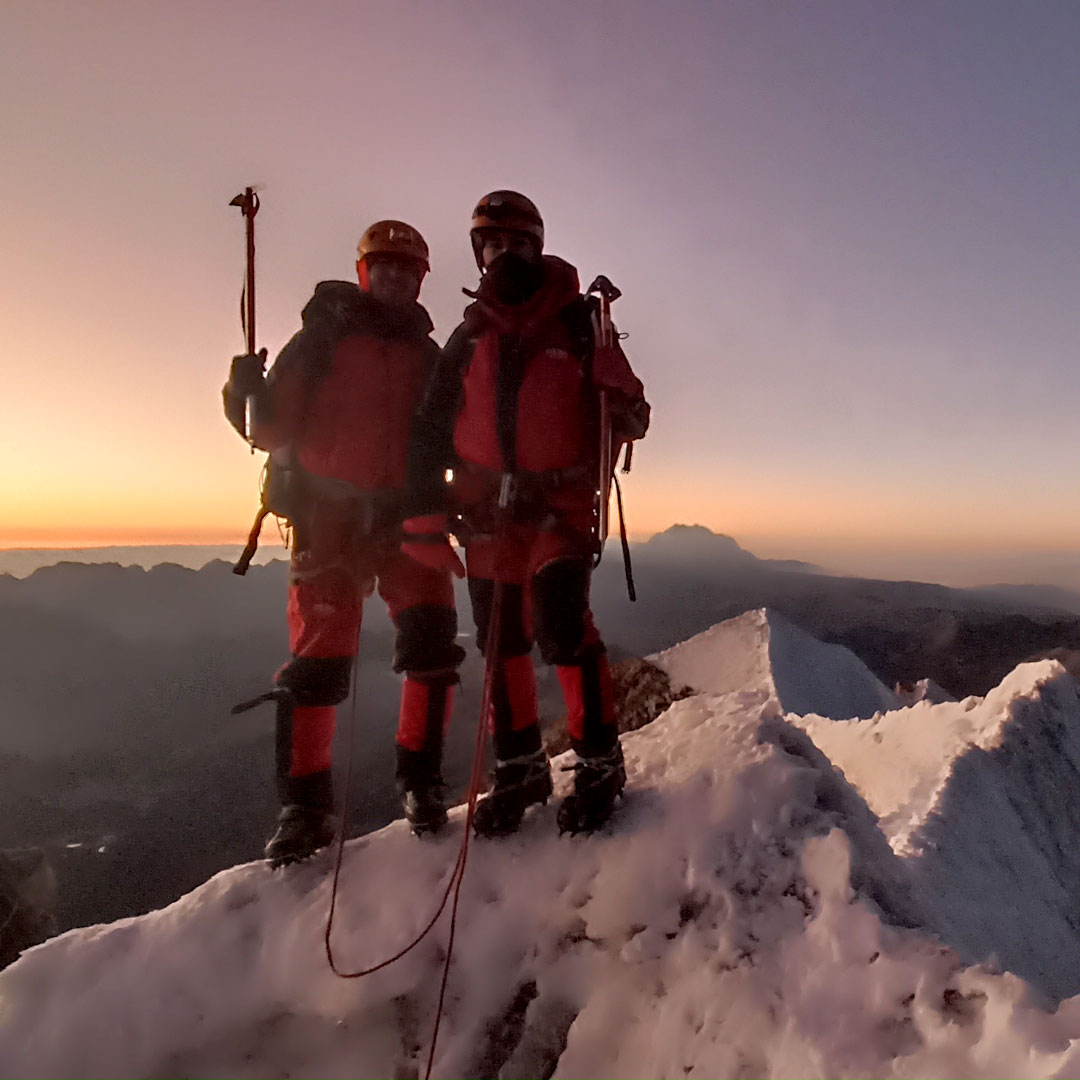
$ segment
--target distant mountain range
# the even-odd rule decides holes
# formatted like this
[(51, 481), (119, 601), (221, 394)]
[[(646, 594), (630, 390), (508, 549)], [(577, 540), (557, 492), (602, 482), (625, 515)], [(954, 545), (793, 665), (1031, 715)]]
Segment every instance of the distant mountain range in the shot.
[[(222, 867), (257, 855), (274, 813), (272, 709), (233, 718), (230, 706), (267, 688), (287, 649), (284, 622), (286, 571), (281, 561), (253, 567), (244, 579), (233, 575), (229, 563), (217, 560), (199, 569), (63, 563), (38, 569), (24, 579), (0, 574), (0, 847), (47, 846), (61, 879), (60, 926), (117, 917), (163, 903)], [(639, 602), (628, 603), (619, 544), (609, 544), (593, 581), (593, 607), (614, 659), (657, 653), (747, 610), (769, 608), (824, 642), (849, 647), (887, 686), (929, 678), (957, 698), (985, 693), (1021, 661), (1052, 653), (1080, 671), (1080, 621), (1065, 590), (1007, 587), (963, 591), (932, 584), (845, 578), (803, 564), (759, 559), (729, 538), (697, 526), (677, 526), (632, 549)], [(357, 694), (339, 710), (337, 764), (343, 767), (350, 732), (361, 764), (349, 814), (356, 830), (369, 830), (397, 815), (392, 772), (399, 681), (390, 669), (394, 632), (380, 602), (365, 609)], [(448, 780), (459, 790), (466, 780), (483, 672), (475, 648), (465, 664), (447, 755)], [(552, 723), (563, 715), (557, 682), (551, 669), (540, 669), (541, 712)], [(458, 588), (461, 628), (471, 646), (473, 629), (464, 587)]]
[(1075, 649), (1080, 645), (1080, 596), (1074, 596), (1075, 609), (1070, 611), (1068, 590), (1021, 586), (980, 589), (955, 589), (935, 584), (845, 577), (758, 559), (729, 538), (699, 527), (677, 526), (632, 550), (640, 602), (628, 603), (618, 547), (609, 544), (594, 580), (593, 598), (599, 626), (617, 628), (608, 639), (632, 654), (642, 654), (670, 646), (746, 610), (769, 607), (824, 642), (847, 645), (888, 685), (928, 678), (958, 697), (985, 693), (1018, 663), (1056, 648)]
[(1052, 585), (1027, 585), (999, 584), (965, 590), (990, 601), (997, 601), (1019, 607), (1028, 607), (1032, 606), (1065, 611), (1080, 616), (1080, 593), (1072, 590)]
[(762, 566), (777, 570), (788, 570), (819, 574), (828, 572), (812, 564), (796, 560), (760, 559), (744, 549), (732, 537), (712, 531), (701, 525), (675, 524), (634, 548), (634, 557), (662, 561), (677, 561), (693, 565)]

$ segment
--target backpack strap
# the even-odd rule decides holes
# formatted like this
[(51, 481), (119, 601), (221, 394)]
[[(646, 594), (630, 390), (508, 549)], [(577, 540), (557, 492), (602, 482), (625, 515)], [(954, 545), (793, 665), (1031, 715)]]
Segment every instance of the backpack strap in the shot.
[(585, 384), (591, 396), (595, 396), (595, 386), (593, 376), (593, 363), (596, 347), (596, 319), (599, 315), (599, 300), (595, 297), (581, 295), (562, 309), (562, 317), (581, 363)]

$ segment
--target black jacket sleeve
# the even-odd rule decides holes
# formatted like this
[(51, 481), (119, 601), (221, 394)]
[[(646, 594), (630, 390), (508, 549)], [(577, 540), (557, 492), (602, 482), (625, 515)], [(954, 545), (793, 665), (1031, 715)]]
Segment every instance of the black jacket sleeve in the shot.
[[(356, 308), (359, 287), (343, 281), (325, 281), (318, 284), (302, 312), (302, 327), (280, 351), (261, 385), (255, 393), (257, 422), (256, 427), (266, 428), (261, 434), (277, 444), (292, 436), (309, 384), (323, 375), (329, 364), (329, 345)], [(223, 401), (226, 417), (239, 433), (244, 434), (245, 395), (235, 388), (231, 375), (223, 390)]]

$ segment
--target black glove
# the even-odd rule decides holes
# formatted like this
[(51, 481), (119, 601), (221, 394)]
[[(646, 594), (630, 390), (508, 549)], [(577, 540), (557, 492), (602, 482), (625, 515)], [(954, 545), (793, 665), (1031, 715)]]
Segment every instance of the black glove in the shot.
[(233, 358), (230, 371), (228, 391), (232, 395), (242, 398), (258, 393), (263, 386), (264, 372), (267, 356), (267, 348), (261, 348), (258, 353), (240, 355)]
[(608, 390), (612, 419), (612, 429), (617, 438), (623, 441), (630, 441), (643, 438), (649, 427), (651, 408), (644, 399), (631, 399), (618, 392)]

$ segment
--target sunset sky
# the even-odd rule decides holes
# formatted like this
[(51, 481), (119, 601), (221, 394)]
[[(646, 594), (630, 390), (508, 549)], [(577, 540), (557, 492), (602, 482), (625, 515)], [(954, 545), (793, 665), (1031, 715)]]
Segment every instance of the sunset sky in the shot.
[(679, 520), (726, 531), (759, 555), (803, 558), (865, 572), (1006, 553), (1059, 561), (1080, 550), (1080, 273), (1080, 6), (1069, 3), (563, 0), (491, 2), (191, 2), (0, 0), (0, 320), (4, 359), (0, 398), (0, 547), (239, 541), (256, 507), (258, 464), (220, 414), (220, 387), (243, 341), (237, 316), (243, 268), (243, 219), (227, 202), (248, 183), (263, 185), (258, 227), (258, 341), (274, 353), (291, 334), (316, 280), (352, 277), (356, 238), (382, 216), (409, 220), (429, 239), (433, 268), (422, 295), (444, 341), (477, 277), (467, 238), (470, 208), (484, 191), (509, 186), (530, 194), (547, 220), (548, 250), (575, 262), (586, 280), (603, 271), (624, 289), (615, 313), (655, 413), (626, 489), (630, 530), (641, 537)]

